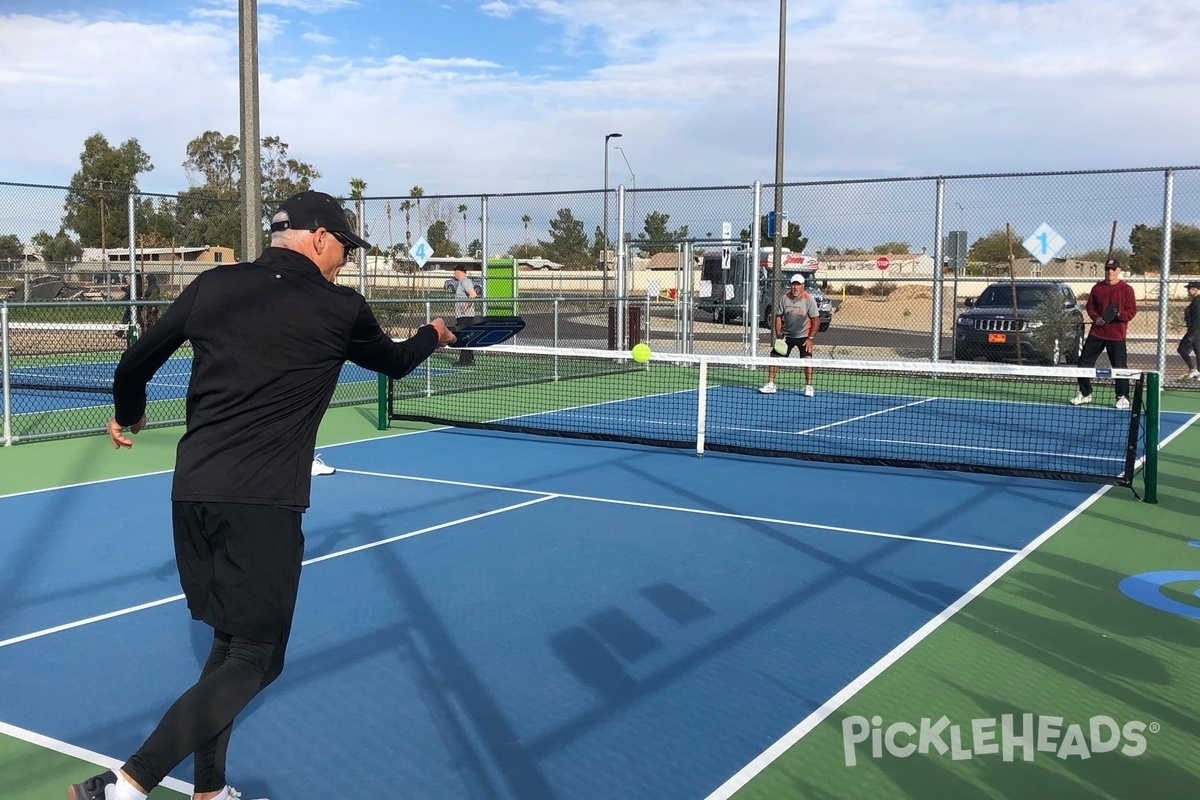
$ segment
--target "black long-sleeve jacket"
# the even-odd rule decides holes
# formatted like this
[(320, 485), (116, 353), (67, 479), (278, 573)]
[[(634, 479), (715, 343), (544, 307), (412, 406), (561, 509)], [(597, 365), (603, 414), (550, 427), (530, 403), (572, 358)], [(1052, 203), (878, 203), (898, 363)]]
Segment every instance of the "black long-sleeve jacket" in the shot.
[(392, 377), (402, 377), (426, 359), (437, 347), (438, 334), (432, 326), (421, 327), (411, 339), (397, 344), (384, 334), (361, 294), (327, 281), (308, 257), (290, 250), (269, 247), (257, 261), (214, 268), (198, 276), (135, 345), (126, 350), (115, 372), (113, 391), (116, 422), (127, 427), (145, 414), (146, 386), (156, 372), (186, 340), (194, 352), (186, 404), (187, 430), (178, 445), (172, 497), (176, 501), (212, 501), (273, 505), (301, 509), (309, 505), (312, 460), (318, 426), (335, 388), (345, 360)]
[(1188, 306), (1184, 309), (1185, 336), (1191, 337), (1200, 334), (1200, 294), (1191, 299)]

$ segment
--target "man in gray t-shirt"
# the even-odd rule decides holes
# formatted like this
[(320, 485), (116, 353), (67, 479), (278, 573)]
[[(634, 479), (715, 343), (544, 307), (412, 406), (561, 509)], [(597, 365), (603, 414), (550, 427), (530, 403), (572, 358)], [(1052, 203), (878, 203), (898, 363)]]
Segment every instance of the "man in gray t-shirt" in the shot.
[[(819, 310), (815, 299), (805, 289), (805, 278), (798, 273), (792, 276), (790, 289), (778, 299), (774, 321), (774, 333), (776, 340), (783, 340), (784, 345), (781, 349), (778, 345), (772, 347), (771, 357), (787, 357), (794, 348), (798, 350), (800, 358), (811, 358), (815, 334), (819, 326)], [(778, 368), (772, 365), (769, 369), (768, 381), (759, 391), (765, 394), (775, 393), (777, 389), (775, 383)], [(811, 398), (814, 394), (812, 383), (812, 367), (805, 367), (806, 383), (803, 394)]]
[[(456, 267), (454, 271), (455, 289), (455, 306), (456, 328), (460, 328), (473, 322), (476, 312), (474, 300), (478, 295), (475, 283), (467, 276), (464, 268)], [(472, 364), (474, 359), (474, 353), (468, 349), (459, 350), (458, 365), (467, 366)]]

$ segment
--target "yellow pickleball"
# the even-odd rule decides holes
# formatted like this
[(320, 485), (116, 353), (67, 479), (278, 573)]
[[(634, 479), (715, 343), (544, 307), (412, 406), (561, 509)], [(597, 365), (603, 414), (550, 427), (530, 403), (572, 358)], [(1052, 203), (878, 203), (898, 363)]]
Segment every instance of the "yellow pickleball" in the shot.
[(639, 343), (632, 348), (631, 355), (633, 360), (638, 363), (645, 363), (649, 361), (651, 356), (651, 351), (648, 345), (644, 343)]

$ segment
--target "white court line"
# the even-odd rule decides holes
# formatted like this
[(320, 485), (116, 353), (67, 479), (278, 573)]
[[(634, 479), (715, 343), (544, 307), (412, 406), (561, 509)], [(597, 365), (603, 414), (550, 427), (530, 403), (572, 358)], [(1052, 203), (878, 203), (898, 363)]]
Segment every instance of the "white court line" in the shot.
[(974, 544), (950, 540), (906, 535), (774, 518), (676, 506), (557, 492), (551, 493), (543, 491), (469, 482), (339, 468), (337, 472), (385, 478), (535, 495), (547, 495), (558, 498), (593, 502), (724, 518), (742, 521), (757, 522), (863, 536), (882, 538), (1012, 554), (1018, 552), (1012, 548)]
[[(124, 762), (83, 748), (5, 723), (0, 721), (0, 734), (19, 740), (89, 763), (113, 770), (120, 769)], [(167, 788), (191, 796), (195, 790), (193, 785), (168, 776), (162, 780), (161, 785)]]
[[(891, 666), (1015, 567), (1045, 542), (1114, 487), (1110, 485), (1099, 489), (1053, 526), (1041, 534), (936, 616), (908, 637), (806, 717), (792, 729), (706, 797), (705, 800), (727, 800)], [(1187, 422), (1159, 444), (1161, 449), (1199, 419), (1200, 415), (1193, 415)]]

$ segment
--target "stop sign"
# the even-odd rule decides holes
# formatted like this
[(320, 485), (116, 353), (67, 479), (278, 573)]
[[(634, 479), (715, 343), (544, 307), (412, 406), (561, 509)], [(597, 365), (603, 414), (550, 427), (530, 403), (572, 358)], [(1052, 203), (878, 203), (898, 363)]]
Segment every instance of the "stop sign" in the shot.
[(885, 270), (889, 268), (890, 264), (889, 259), (885, 256), (879, 256), (876, 261), (876, 267), (880, 270)]

